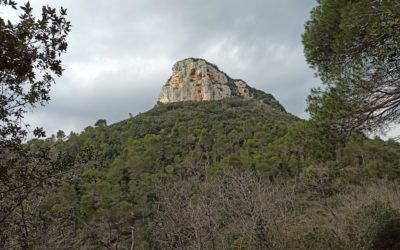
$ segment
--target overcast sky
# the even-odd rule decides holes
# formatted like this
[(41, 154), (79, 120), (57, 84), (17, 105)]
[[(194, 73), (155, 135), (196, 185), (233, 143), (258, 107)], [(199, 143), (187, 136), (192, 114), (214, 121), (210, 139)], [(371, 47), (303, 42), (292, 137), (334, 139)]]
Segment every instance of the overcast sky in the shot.
[[(314, 71), (309, 68), (305, 61), (301, 38), (310, 11), (315, 4), (315, 0), (136, 0), (113, 1), (107, 0), (63, 1), (38, 0), (30, 2), (38, 15), (41, 5), (46, 4), (56, 7), (63, 6), (68, 9), (68, 18), (72, 23), (73, 27), (68, 39), (69, 47), (62, 59), (66, 70), (52, 90), (50, 103), (44, 108), (36, 109), (27, 118), (33, 126), (42, 126), (51, 134), (58, 130), (81, 132), (86, 126), (92, 125), (99, 119), (106, 119), (109, 124), (128, 118), (130, 113), (135, 114), (149, 110), (155, 105), (162, 86), (171, 74), (171, 68), (176, 61), (191, 57), (203, 58), (215, 64), (232, 78), (241, 78), (251, 86), (273, 94), (290, 113), (305, 118), (306, 97), (311, 87), (319, 85), (320, 81), (314, 77)], [(8, 10), (1, 10), (2, 14), (9, 15)]]

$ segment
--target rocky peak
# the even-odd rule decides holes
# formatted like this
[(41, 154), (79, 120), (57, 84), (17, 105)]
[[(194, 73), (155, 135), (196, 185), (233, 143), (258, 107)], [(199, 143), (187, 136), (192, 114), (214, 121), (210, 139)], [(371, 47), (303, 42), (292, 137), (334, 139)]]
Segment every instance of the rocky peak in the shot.
[(217, 66), (210, 63), (202, 59), (189, 58), (175, 63), (172, 69), (172, 75), (165, 85), (163, 86), (161, 94), (158, 101), (162, 103), (167, 103), (185, 101), (198, 101), (219, 100), (225, 98), (236, 96), (240, 96), (248, 98), (251, 96), (249, 89), (243, 80), (233, 80), (223, 72), (219, 70)]
[[(271, 106), (279, 106), (279, 109), (284, 110), (282, 106), (274, 99), (272, 95), (263, 92), (249, 87), (244, 81), (233, 79), (223, 72), (215, 65), (210, 63), (203, 59), (190, 58), (176, 62), (172, 69), (172, 75), (168, 80), (163, 87), (158, 101), (162, 103), (169, 103), (185, 101), (201, 101), (220, 100), (225, 98), (234, 97), (252, 98), (263, 99), (264, 103), (267, 98)], [(263, 98), (256, 98), (261, 96)]]

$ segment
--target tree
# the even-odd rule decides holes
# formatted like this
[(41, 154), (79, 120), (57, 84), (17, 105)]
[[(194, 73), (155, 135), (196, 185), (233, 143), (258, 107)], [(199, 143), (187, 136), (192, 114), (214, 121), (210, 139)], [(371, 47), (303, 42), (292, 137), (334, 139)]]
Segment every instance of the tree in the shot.
[[(61, 54), (65, 52), (67, 48), (66, 37), (70, 30), (71, 24), (65, 18), (66, 14), (66, 9), (61, 8), (59, 15), (55, 9), (48, 6), (43, 6), (41, 18), (36, 18), (33, 14), (33, 9), (28, 1), (26, 4), (20, 7), (22, 11), (19, 22), (13, 23), (0, 17), (0, 122), (0, 146), (5, 146), (11, 143), (18, 143), (26, 136), (27, 132), (23, 119), (25, 113), (39, 104), (43, 105), (50, 100), (49, 93), (51, 85), (54, 83), (54, 77), (62, 75), (63, 70), (60, 58)], [(11, 0), (0, 0), (0, 5), (10, 6), (17, 10), (18, 4)], [(44, 132), (41, 128), (34, 131), (37, 136), (44, 136)]]
[(372, 131), (383, 128), (390, 123), (398, 123), (400, 119), (400, 2), (395, 0), (319, 0), (317, 6), (312, 10), (310, 19), (305, 26), (305, 31), (302, 38), (306, 58), (309, 64), (317, 70), (317, 74), (326, 85), (326, 89), (314, 89), (309, 97), (309, 111), (313, 117), (330, 120), (333, 126), (338, 128), (343, 132), (349, 132), (359, 129), (366, 131)]
[(94, 126), (97, 127), (103, 127), (107, 126), (107, 121), (104, 119), (99, 119), (95, 124)]
[(62, 141), (66, 136), (64, 131), (62, 130), (58, 130), (56, 135), (57, 141)]
[[(21, 6), (12, 0), (0, 0), (0, 5), (22, 11), (17, 22), (12, 22), (0, 16), (0, 249), (14, 248), (29, 249), (32, 238), (32, 221), (30, 217), (34, 210), (35, 204), (43, 194), (46, 186), (54, 184), (60, 177), (60, 165), (64, 167), (68, 165), (60, 156), (50, 158), (50, 151), (45, 147), (36, 148), (22, 143), (28, 133), (29, 125), (24, 123), (23, 119), (25, 114), (36, 106), (46, 104), (50, 99), (49, 94), (51, 85), (55, 83), (55, 78), (62, 75), (63, 69), (60, 58), (67, 48), (66, 37), (70, 30), (71, 24), (65, 19), (66, 9), (62, 8), (58, 14), (54, 8), (45, 5), (42, 9), (41, 18), (36, 18), (33, 14), (33, 10), (29, 2)], [(36, 137), (46, 136), (42, 128), (36, 128), (33, 132)]]

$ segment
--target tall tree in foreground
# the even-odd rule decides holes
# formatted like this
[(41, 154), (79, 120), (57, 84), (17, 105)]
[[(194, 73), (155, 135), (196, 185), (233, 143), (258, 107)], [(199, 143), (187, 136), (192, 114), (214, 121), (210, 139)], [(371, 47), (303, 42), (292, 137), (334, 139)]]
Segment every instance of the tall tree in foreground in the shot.
[(400, 119), (400, 2), (396, 0), (318, 0), (318, 5), (312, 10), (310, 19), (305, 26), (305, 32), (302, 37), (306, 57), (309, 64), (316, 69), (318, 75), (326, 85), (326, 89), (313, 89), (309, 99), (309, 111), (313, 117), (323, 120), (328, 120), (331, 126), (345, 133), (360, 129), (366, 131), (373, 131), (381, 129), (392, 123), (399, 123)]
[[(26, 127), (22, 120), (25, 113), (38, 104), (44, 104), (50, 100), (49, 94), (50, 88), (54, 81), (54, 76), (61, 76), (63, 70), (60, 58), (61, 53), (65, 52), (67, 48), (66, 37), (70, 30), (70, 22), (65, 20), (66, 10), (62, 8), (59, 15), (54, 8), (45, 5), (42, 9), (42, 14), (40, 19), (35, 18), (33, 14), (33, 10), (28, 1), (24, 6), (18, 7), (23, 11), (19, 17), (19, 22), (13, 23), (0, 17), (0, 113), (0, 145), (3, 146), (14, 142), (18, 143), (26, 134)], [(0, 6), (10, 6), (16, 10), (18, 6), (14, 1), (8, 0), (0, 0)], [(41, 129), (35, 130), (36, 135), (42, 134)]]
[[(29, 150), (29, 146), (22, 143), (28, 132), (29, 125), (23, 122), (24, 114), (38, 105), (43, 105), (50, 99), (49, 94), (50, 88), (54, 81), (55, 77), (61, 76), (63, 70), (60, 57), (67, 49), (66, 37), (70, 30), (71, 24), (65, 19), (66, 11), (62, 7), (59, 14), (55, 9), (44, 5), (40, 18), (36, 18), (33, 14), (33, 10), (29, 2), (21, 6), (11, 0), (0, 0), (0, 7), (8, 7), (20, 12), (18, 22), (13, 22), (0, 17), (0, 249), (17, 248), (29, 249), (29, 245), (31, 229), (29, 216), (35, 209), (34, 203), (27, 204), (32, 197), (43, 193), (43, 187), (53, 180), (57, 173), (53, 167), (46, 149)], [(40, 137), (44, 136), (43, 129), (38, 128), (33, 131), (35, 136)]]

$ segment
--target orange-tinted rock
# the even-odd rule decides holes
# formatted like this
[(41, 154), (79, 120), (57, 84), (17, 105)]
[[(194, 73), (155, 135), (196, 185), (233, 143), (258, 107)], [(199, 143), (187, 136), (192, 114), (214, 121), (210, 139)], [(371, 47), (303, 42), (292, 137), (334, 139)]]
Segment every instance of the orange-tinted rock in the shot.
[(251, 97), (250, 91), (247, 85), (242, 81), (232, 79), (223, 72), (218, 69), (218, 67), (202, 59), (197, 59), (189, 58), (175, 63), (172, 69), (172, 76), (162, 89), (159, 99), (160, 102), (165, 103), (184, 101), (195, 101), (218, 100), (235, 96)]

